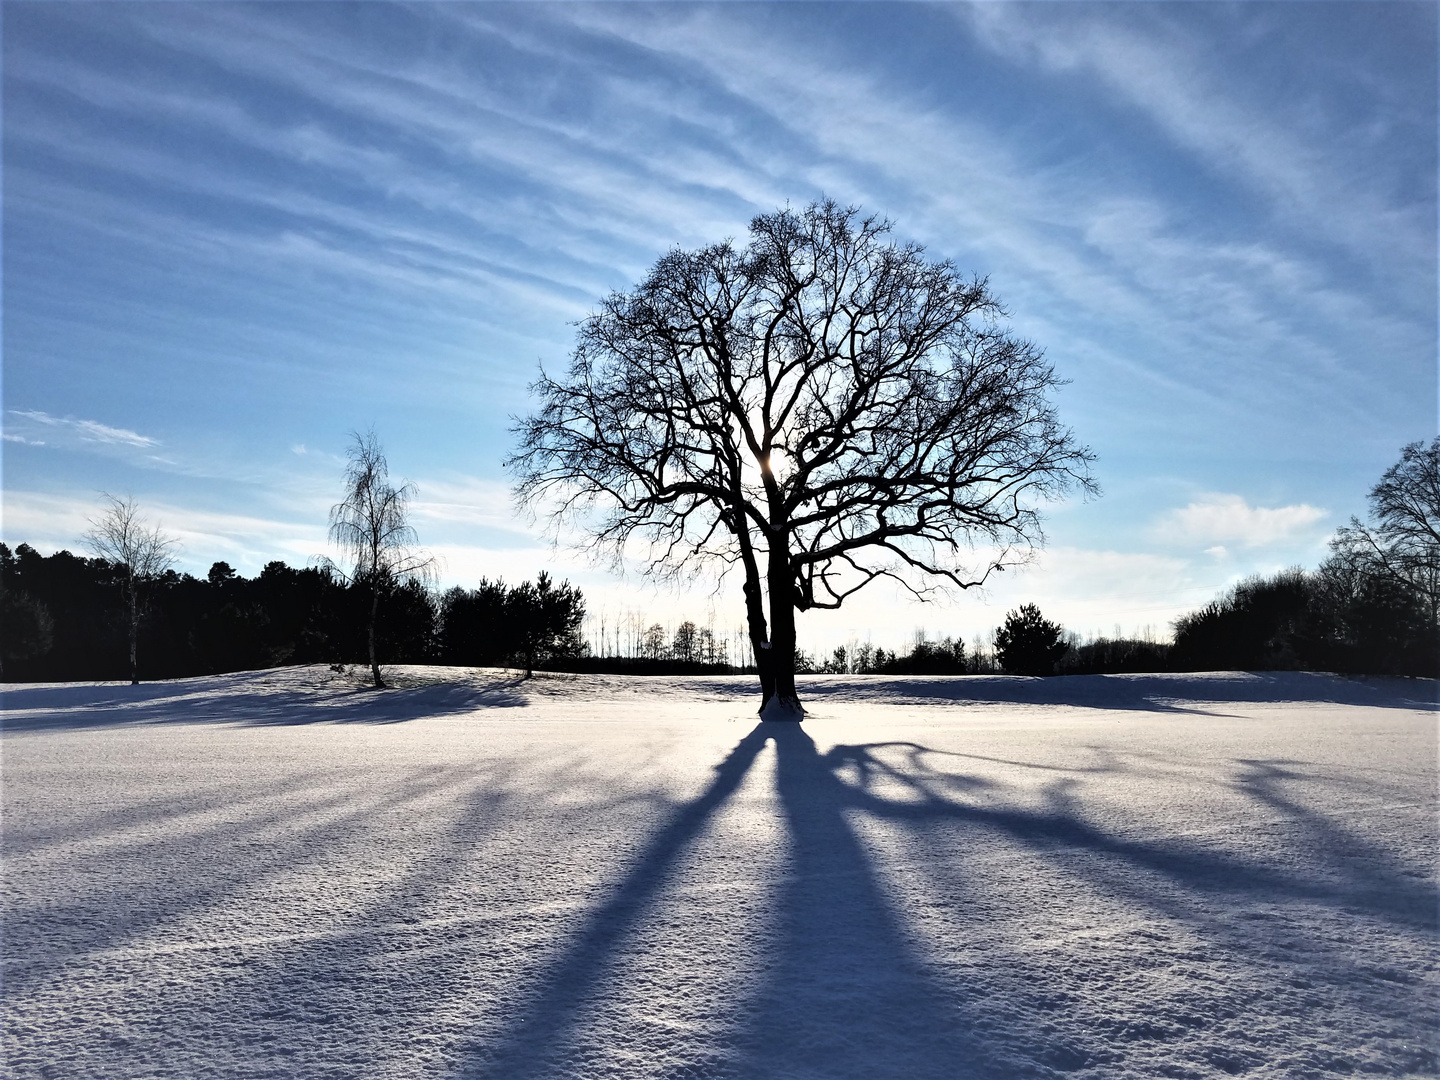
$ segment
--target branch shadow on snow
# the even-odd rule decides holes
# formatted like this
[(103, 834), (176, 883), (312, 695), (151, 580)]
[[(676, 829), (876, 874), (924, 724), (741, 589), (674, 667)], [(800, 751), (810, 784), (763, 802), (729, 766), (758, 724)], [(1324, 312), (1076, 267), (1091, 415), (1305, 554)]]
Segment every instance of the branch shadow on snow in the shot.
[(767, 740), (763, 723), (743, 738), (715, 770), (715, 776), (702, 795), (677, 809), (635, 859), (628, 874), (578, 931), (566, 954), (543, 975), (537, 992), (522, 1005), (508, 1030), (493, 1042), (477, 1047), (475, 1065), (466, 1076), (514, 1080), (548, 1075), (578, 1026), (585, 1005), (603, 990), (611, 963), (672, 874), (684, 851), (696, 840), (714, 813), (735, 793)]
[[(993, 800), (993, 781), (926, 767), (931, 750), (919, 744), (837, 745), (822, 755), (799, 724), (761, 723), (735, 747), (701, 797), (677, 809), (638, 856), (612, 895), (590, 915), (559, 960), (538, 975), (531, 993), (519, 998), (505, 1029), (477, 1046), (463, 1075), (474, 1080), (583, 1075), (589, 1009), (611, 991), (615, 964), (673, 876), (683, 854), (736, 789), (766, 743), (775, 744), (777, 805), (789, 832), (789, 871), (769, 905), (768, 922), (755, 935), (772, 946), (760, 980), (731, 1005), (731, 1037), (723, 1057), (677, 1066), (674, 1075), (756, 1077), (823, 1076), (830, 1080), (880, 1076), (1006, 1078), (1060, 1074), (1110, 1061), (1104, 1050), (1087, 1050), (1042, 1019), (1054, 1005), (1043, 970), (1031, 972), (1030, 1011), (1000, 1015), (985, 1001), (989, 986), (947, 976), (926, 963), (850, 821), (858, 815), (896, 823), (923, 849), (935, 829), (966, 842), (996, 836), (1128, 903), (1176, 920), (1243, 957), (1246, 938), (1222, 914), (1267, 905), (1317, 905), (1343, 916), (1365, 915), (1412, 934), (1434, 937), (1438, 897), (1433, 884), (1405, 872), (1385, 853), (1369, 845), (1363, 863), (1345, 860), (1367, 842), (1278, 791), (1284, 767), (1272, 762), (1237, 762), (1236, 788), (1293, 824), (1321, 865), (1275, 864), (1243, 852), (1228, 852), (1182, 836), (1148, 838), (1119, 835), (1087, 821), (1074, 777), (1051, 783), (1039, 807)], [(1341, 940), (1324, 946), (1323, 971), (1373, 974)], [(953, 896), (973, 889), (960, 862), (938, 871), (955, 877)], [(898, 769), (881, 755), (898, 747), (909, 755)], [(1119, 772), (1128, 767), (1117, 758), (1088, 771)], [(902, 797), (879, 793), (881, 781), (900, 784)]]
[[(1351, 872), (1344, 858), (1365, 846), (1363, 840), (1338, 828), (1330, 819), (1280, 795), (1275, 782), (1289, 775), (1277, 763), (1243, 761), (1234, 786), (1308, 834), (1308, 849), (1326, 854), (1329, 864), (1321, 872), (1286, 871), (1184, 839), (1139, 839), (1113, 834), (1087, 821), (1073, 791), (1077, 782), (1072, 778), (1048, 786), (1046, 803), (1036, 808), (961, 802), (952, 793), (966, 787), (967, 776), (916, 767), (926, 755), (965, 757), (907, 742), (859, 745), (836, 745), (823, 756), (827, 770), (852, 772), (860, 781), (845, 785), (847, 806), (870, 815), (910, 825), (947, 822), (997, 832), (1039, 854), (1081, 854), (1102, 856), (1113, 863), (1152, 872), (1192, 893), (1240, 899), (1257, 896), (1276, 901), (1304, 901), (1372, 915), (1398, 925), (1433, 932), (1440, 924), (1440, 897), (1432, 885), (1389, 866), (1385, 855), (1366, 849), (1367, 865), (1363, 872)], [(882, 776), (906, 786), (910, 799), (886, 798), (873, 793), (874, 781)], [(894, 746), (905, 746), (912, 768), (901, 771), (883, 760), (875, 751)], [(1075, 774), (1121, 771), (1119, 762), (1063, 770)], [(1051, 766), (1027, 765), (1051, 771)]]
[[(1140, 1054), (1172, 1038), (1185, 1043), (1197, 1066), (1240, 1072), (1268, 1060), (1285, 1075), (1317, 1076), (1356, 1071), (1361, 1057), (1332, 1052), (1383, 1029), (1394, 1042), (1385, 1065), (1371, 1061), (1366, 1070), (1431, 1075), (1437, 1060), (1432, 1024), (1434, 988), (1426, 989), (1423, 970), (1440, 922), (1433, 866), (1396, 856), (1382, 840), (1345, 826), (1343, 813), (1317, 810), (1283, 788), (1289, 782), (1338, 786), (1356, 797), (1358, 813), (1386, 809), (1396, 790), (1381, 781), (1300, 761), (1234, 759), (1226, 784), (1266, 812), (1248, 827), (1268, 836), (1268, 846), (1201, 827), (1198, 833), (1134, 838), (1092, 824), (1080, 794), (1084, 772), (1136, 772), (1136, 763), (1125, 754), (1045, 784), (1039, 806), (968, 805), (951, 796), (954, 775), (923, 763), (933, 751), (913, 743), (835, 746), (825, 755), (832, 768), (860, 777), (850, 788), (853, 811), (887, 819), (902, 829), (912, 850), (932, 851), (960, 839), (968, 852), (984, 836), (998, 837), (1034, 856), (1034, 864), (1107, 899), (1119, 914), (1114, 939), (1146, 971), (1151, 957), (1132, 947), (1137, 938), (1169, 942), (1158, 963), (1189, 965), (1187, 938), (1223, 958), (1226, 969), (1201, 968), (1198, 986), (1213, 978), (1234, 979), (1234, 990), (1197, 1009), (1213, 987), (1199, 995), (1174, 992), (1177, 970), (1166, 973), (1142, 1011), (1080, 1013), (1071, 1024), (1082, 1032), (1108, 1033), (1113, 1046), (1134, 1045)], [(1258, 992), (1270, 1004), (1265, 1023), (1288, 1016), (1308, 1017), (1317, 996), (1352, 1029), (1318, 1050), (1302, 1039), (1277, 1048), (1261, 1033), (1206, 1033), (1216, 1018), (1247, 1009)], [(950, 859), (931, 856), (915, 863), (914, 870), (958, 906), (982, 907), (995, 901), (964, 870), (966, 859), (952, 847)], [(1052, 997), (1015, 990), (1023, 975), (1006, 990), (995, 986), (1013, 1017), (1017, 1000), (1051, 1009)], [(909, 788), (899, 800), (874, 793), (881, 781)], [(1078, 1045), (1072, 1068), (1105, 1061)], [(1081, 972), (1057, 996), (1086, 995)], [(880, 751), (905, 750), (901, 767), (883, 760)], [(1037, 966), (1028, 975), (1043, 987), (1053, 974)], [(1079, 925), (1088, 931), (1098, 909), (1092, 902)], [(1021, 1052), (1024, 1026), (1005, 1040)]]
[[(138, 941), (154, 941), (155, 932), (184, 921), (189, 916), (222, 907), (228, 896), (254, 890), (259, 883), (284, 879), (303, 860), (364, 835), (366, 823), (378, 816), (408, 809), (434, 796), (476, 783), (473, 769), (454, 764), (416, 769), (403, 784), (377, 793), (316, 788), (323, 773), (310, 770), (278, 783), (255, 787), (243, 797), (212, 798), (195, 806), (197, 821), (178, 829), (164, 802), (126, 814), (100, 814), (78, 828), (67, 828), (63, 843), (104, 838), (108, 858), (148, 870), (117, 882), (107, 875), (98, 875), (93, 889), (75, 891), (63, 901), (32, 912), (14, 906), (7, 913), (7, 930), (13, 941), (48, 942), (54, 927), (84, 928), (82, 933), (67, 932), (59, 949), (44, 944), (32, 949), (6, 948), (5, 982), (13, 988), (46, 979), (80, 959), (131, 946)], [(201, 868), (175, 877), (162, 905), (154, 902), (153, 875), (168, 875), (181, 866)], [(224, 852), (224, 859), (210, 858), (213, 852)]]

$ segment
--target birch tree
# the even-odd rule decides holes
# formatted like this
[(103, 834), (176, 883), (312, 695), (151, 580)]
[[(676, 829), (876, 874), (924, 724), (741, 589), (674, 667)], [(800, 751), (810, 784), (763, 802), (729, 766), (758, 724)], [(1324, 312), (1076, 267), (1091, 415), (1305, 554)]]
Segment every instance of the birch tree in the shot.
[(383, 600), (402, 582), (409, 580), (429, 581), (434, 575), (435, 559), (418, 547), (418, 536), (408, 520), (410, 502), (416, 490), (409, 482), (396, 486), (389, 481), (388, 464), (375, 432), (353, 433), (345, 476), (345, 497), (329, 511), (329, 538), (344, 552), (352, 569), (341, 572), (356, 586), (366, 589), (369, 595), (368, 656), (374, 688), (382, 690), (386, 686), (379, 666), (376, 645), (376, 630)]
[(106, 506), (99, 516), (90, 520), (90, 528), (84, 536), (85, 544), (94, 555), (111, 563), (119, 574), (126, 607), (131, 685), (139, 684), (138, 651), (139, 629), (146, 611), (147, 590), (174, 564), (173, 549), (179, 541), (147, 523), (133, 497), (120, 498), (106, 493), (101, 495)]

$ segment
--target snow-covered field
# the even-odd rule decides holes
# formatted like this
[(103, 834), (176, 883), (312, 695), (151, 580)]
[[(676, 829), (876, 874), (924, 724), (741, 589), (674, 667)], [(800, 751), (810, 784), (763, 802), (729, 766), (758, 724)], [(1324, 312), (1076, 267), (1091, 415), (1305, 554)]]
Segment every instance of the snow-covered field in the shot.
[(855, 1078), (1436, 1076), (1437, 1062), (1436, 718), (1433, 683), (1344, 680), (1315, 675), (913, 679), (821, 677), (803, 681), (811, 716), (803, 725), (758, 724), (753, 680), (540, 676), (525, 685), (505, 673), (403, 668), (403, 688), (376, 695), (325, 669), (305, 668), (155, 684), (8, 688), (3, 700), (5, 1074), (14, 1077)]

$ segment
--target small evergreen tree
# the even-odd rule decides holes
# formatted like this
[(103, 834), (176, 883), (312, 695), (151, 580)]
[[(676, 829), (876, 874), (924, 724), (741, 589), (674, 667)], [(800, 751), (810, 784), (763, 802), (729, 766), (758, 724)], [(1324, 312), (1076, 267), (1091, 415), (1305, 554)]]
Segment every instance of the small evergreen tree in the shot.
[(518, 655), (523, 659), (526, 679), (532, 675), (535, 665), (553, 657), (579, 656), (585, 649), (580, 633), (586, 610), (581, 592), (566, 581), (556, 587), (542, 570), (535, 583), (526, 582), (510, 591), (506, 601), (506, 615), (515, 637)]
[(1006, 674), (1041, 676), (1052, 675), (1058, 662), (1068, 650), (1069, 646), (1062, 636), (1063, 632), (1060, 626), (1045, 619), (1036, 605), (1026, 604), (1007, 614), (1004, 624), (997, 631), (995, 641), (997, 658)]

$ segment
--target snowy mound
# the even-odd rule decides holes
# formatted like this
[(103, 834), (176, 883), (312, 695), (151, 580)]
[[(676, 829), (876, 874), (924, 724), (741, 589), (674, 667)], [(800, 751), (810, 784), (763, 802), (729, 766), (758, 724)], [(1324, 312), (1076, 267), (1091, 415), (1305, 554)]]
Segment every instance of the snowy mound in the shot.
[(397, 690), (376, 693), (325, 669), (303, 668), (155, 684), (13, 687), (4, 694), (4, 1072), (19, 1077), (846, 1078), (1432, 1076), (1437, 1067), (1435, 684), (1298, 675), (1113, 676), (1042, 680), (819, 677), (803, 680), (804, 724), (757, 721), (755, 680), (545, 676), (419, 668), (396, 671)]

